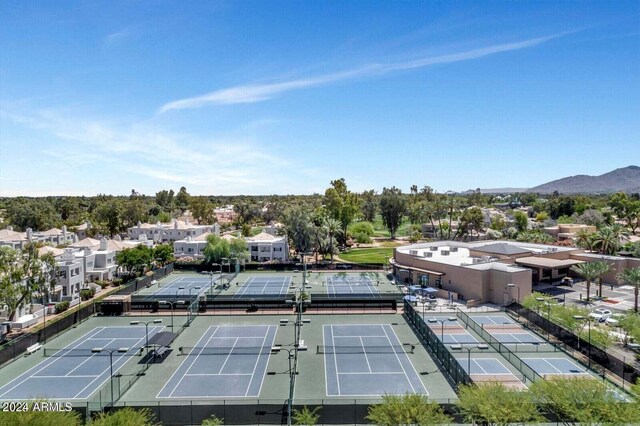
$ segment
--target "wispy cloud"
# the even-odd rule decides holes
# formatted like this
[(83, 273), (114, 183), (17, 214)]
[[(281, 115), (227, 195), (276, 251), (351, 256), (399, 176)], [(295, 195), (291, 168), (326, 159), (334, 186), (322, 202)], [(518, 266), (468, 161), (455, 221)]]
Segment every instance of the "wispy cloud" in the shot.
[[(71, 114), (66, 109), (63, 113), (53, 110), (46, 110), (16, 113), (0, 109), (0, 116), (18, 125), (33, 129), (50, 141), (44, 146), (29, 146), (30, 167), (36, 170), (51, 169), (51, 164), (64, 164), (64, 168), (73, 167), (77, 174), (89, 173), (93, 178), (87, 181), (88, 193), (108, 192), (125, 194), (130, 186), (147, 193), (153, 193), (164, 185), (171, 187), (185, 185), (192, 194), (286, 193), (293, 189), (304, 190), (301, 183), (304, 170), (282, 155), (271, 152), (273, 145), (268, 147), (259, 140), (247, 136), (244, 128), (221, 137), (200, 138), (191, 134), (164, 131), (157, 123), (142, 123), (116, 124), (84, 117), (81, 113)], [(5, 183), (5, 188), (0, 188), (0, 194), (31, 193), (38, 190), (34, 188), (15, 188), (19, 183)], [(61, 187), (53, 182), (50, 194), (60, 193)], [(0, 160), (0, 170), (4, 166)]]
[(119, 44), (130, 38), (135, 34), (136, 30), (132, 27), (128, 27), (123, 29), (113, 32), (105, 36), (103, 42), (103, 47), (106, 48)]
[(198, 96), (178, 100), (167, 103), (160, 108), (158, 112), (162, 113), (173, 110), (192, 109), (212, 105), (217, 105), (251, 103), (265, 101), (287, 92), (324, 85), (336, 82), (385, 74), (398, 71), (424, 68), (434, 65), (451, 63), (471, 60), (501, 53), (530, 48), (561, 37), (569, 33), (567, 32), (510, 43), (495, 45), (459, 52), (390, 63), (375, 63), (344, 71), (306, 78), (267, 84), (243, 85), (222, 89)]

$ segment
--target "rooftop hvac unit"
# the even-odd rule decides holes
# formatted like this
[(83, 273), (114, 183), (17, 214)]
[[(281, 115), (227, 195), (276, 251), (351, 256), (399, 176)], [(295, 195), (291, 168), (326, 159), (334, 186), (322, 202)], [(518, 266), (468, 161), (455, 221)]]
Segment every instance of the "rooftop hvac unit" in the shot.
[(436, 246), (431, 246), (430, 249), (432, 251), (437, 251), (438, 249), (438, 247)]
[(423, 257), (427, 258), (431, 258), (433, 255), (433, 253), (431, 252), (426, 251), (423, 253)]
[(483, 259), (475, 257), (473, 259), (473, 264), (478, 264), (483, 263)]
[(448, 250), (442, 250), (441, 253), (442, 256), (448, 256), (450, 253), (450, 251)]
[(550, 248), (550, 252), (554, 253), (558, 251), (558, 249), (556, 248)]
[(452, 252), (458, 252), (458, 247), (451, 247), (450, 250)]
[(418, 251), (416, 250), (410, 250), (410, 254), (413, 255), (417, 255), (418, 253)]

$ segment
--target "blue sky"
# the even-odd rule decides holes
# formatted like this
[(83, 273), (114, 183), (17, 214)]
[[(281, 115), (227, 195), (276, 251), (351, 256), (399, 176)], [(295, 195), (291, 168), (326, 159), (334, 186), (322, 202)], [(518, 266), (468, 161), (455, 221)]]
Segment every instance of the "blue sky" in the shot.
[(473, 188), (528, 187), (573, 174), (599, 174), (640, 161), (640, 1), (592, 2), (508, 1), (496, 2), (225, 1), (221, 2), (118, 1), (42, 2), (3, 1), (0, 12), (0, 196), (57, 195), (129, 194), (132, 189), (148, 194), (185, 185), (191, 194), (298, 194), (323, 192), (331, 180), (344, 177), (352, 190), (429, 185), (440, 192)]

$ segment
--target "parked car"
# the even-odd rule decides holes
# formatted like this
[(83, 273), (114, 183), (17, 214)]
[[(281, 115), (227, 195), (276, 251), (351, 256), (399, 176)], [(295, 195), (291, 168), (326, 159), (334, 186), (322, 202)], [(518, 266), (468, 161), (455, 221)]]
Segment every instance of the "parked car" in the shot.
[(591, 312), (589, 316), (593, 319), (598, 321), (602, 323), (606, 321), (612, 314), (610, 310), (602, 308), (598, 308)]
[(614, 313), (604, 321), (606, 324), (612, 326), (616, 326), (618, 325), (620, 320), (624, 317), (624, 314), (620, 313)]

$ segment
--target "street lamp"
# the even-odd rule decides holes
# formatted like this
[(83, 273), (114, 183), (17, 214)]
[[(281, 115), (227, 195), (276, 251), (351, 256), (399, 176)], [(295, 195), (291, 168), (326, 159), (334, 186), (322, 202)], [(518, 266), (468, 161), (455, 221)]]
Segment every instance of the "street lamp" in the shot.
[(171, 329), (172, 333), (174, 329), (174, 316), (175, 306), (179, 304), (185, 304), (185, 301), (180, 300), (178, 301), (167, 301), (161, 300), (157, 302), (160, 304), (169, 304), (171, 308)]
[[(588, 352), (588, 366), (590, 369), (591, 363), (591, 321), (589, 316), (585, 317), (581, 315), (574, 315), (573, 318), (577, 320), (585, 321), (586, 319), (588, 326), (588, 341), (589, 345)], [(579, 348), (580, 337), (578, 334), (578, 346)]]
[(456, 322), (458, 318), (454, 317), (449, 317), (449, 318), (441, 320), (434, 318), (427, 319), (428, 322), (433, 324), (436, 323), (440, 323), (441, 325), (441, 342), (444, 343), (443, 335), (444, 329), (444, 323), (449, 321), (450, 322)]
[[(202, 288), (199, 286), (193, 286), (195, 287), (188, 286), (187, 288), (189, 293), (189, 297), (191, 300), (191, 293), (192, 289), (200, 290)], [(178, 287), (178, 290), (185, 290), (185, 288), (186, 287)]]
[(468, 366), (467, 373), (470, 377), (471, 375), (470, 364), (470, 353), (475, 349), (481, 350), (480, 351), (489, 349), (489, 346), (486, 344), (481, 343), (477, 344), (473, 344), (473, 346), (469, 346), (461, 344), (454, 344), (449, 346), (453, 350), (467, 350), (468, 354)]
[[(294, 390), (295, 376), (296, 372), (293, 371), (292, 364), (292, 360), (295, 359), (297, 347), (289, 349), (278, 347), (277, 351), (283, 350), (288, 353), (289, 373), (290, 383), (289, 396), (287, 406), (287, 425), (290, 426), (292, 419), (292, 403)], [(272, 353), (276, 351), (273, 349)]]
[(90, 352), (95, 353), (108, 352), (110, 361), (110, 372), (111, 402), (111, 406), (113, 406), (114, 402), (113, 378), (113, 362), (112, 355), (116, 352), (121, 353), (125, 353), (129, 351), (129, 348), (123, 347), (124, 348), (112, 349), (114, 350), (103, 348), (93, 348)]
[(148, 364), (149, 360), (148, 341), (148, 325), (151, 324), (157, 324), (162, 323), (162, 319), (157, 319), (150, 321), (146, 322), (140, 321), (132, 321), (131, 320), (130, 325), (140, 325), (144, 324), (145, 326), (146, 349), (146, 355), (147, 359), (146, 363)]

